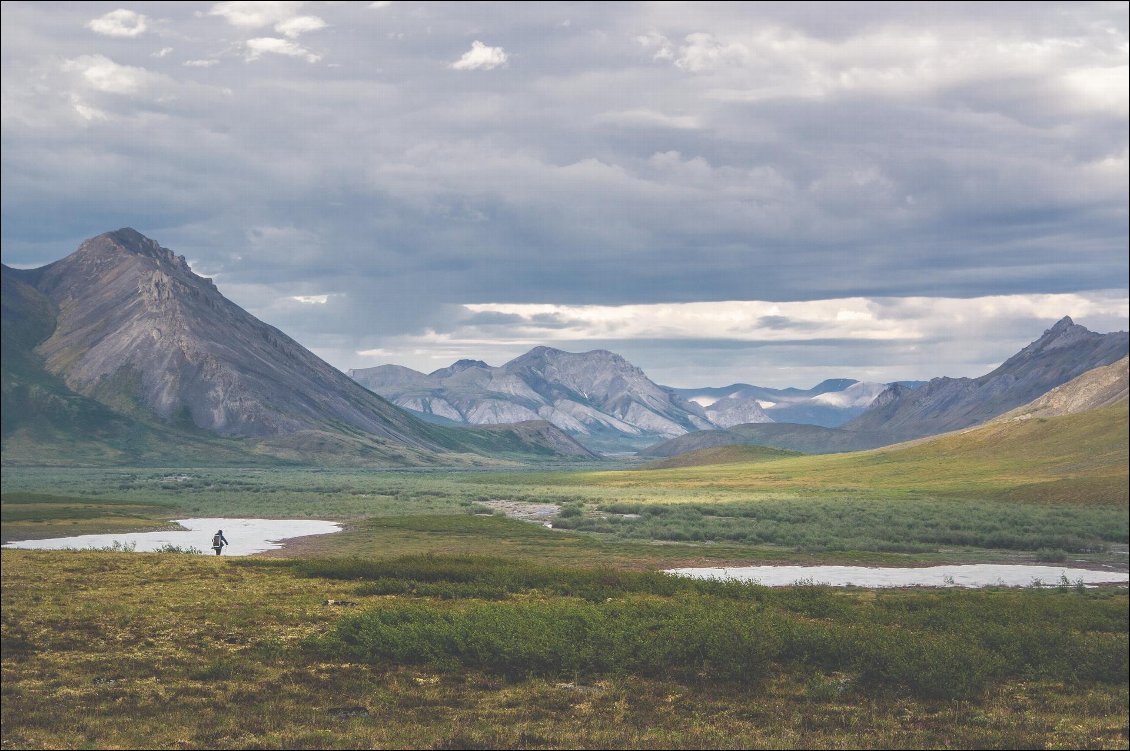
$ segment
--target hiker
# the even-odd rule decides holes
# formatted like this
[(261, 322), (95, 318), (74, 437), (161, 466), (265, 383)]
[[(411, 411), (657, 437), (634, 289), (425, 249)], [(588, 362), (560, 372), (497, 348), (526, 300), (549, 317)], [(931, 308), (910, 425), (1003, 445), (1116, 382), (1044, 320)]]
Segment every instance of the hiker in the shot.
[(220, 555), (223, 546), (229, 544), (223, 534), (222, 530), (218, 530), (213, 537), (212, 542), (212, 547), (215, 551), (216, 555)]

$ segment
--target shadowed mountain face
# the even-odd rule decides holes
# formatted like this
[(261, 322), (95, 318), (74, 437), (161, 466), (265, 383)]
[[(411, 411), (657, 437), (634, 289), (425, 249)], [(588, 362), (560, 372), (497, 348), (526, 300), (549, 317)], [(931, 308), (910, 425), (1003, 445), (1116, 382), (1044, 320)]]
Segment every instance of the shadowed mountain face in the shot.
[(654, 443), (656, 439), (714, 427), (699, 406), (688, 402), (650, 381), (642, 371), (614, 353), (602, 350), (583, 353), (570, 353), (547, 347), (538, 347), (500, 367), (491, 367), (480, 361), (462, 360), (428, 375), (396, 365), (350, 370), (349, 374), (361, 384), (405, 408), (457, 423), (488, 424), (535, 419), (547, 420), (590, 446), (619, 449), (632, 444)]
[(993, 371), (978, 378), (937, 378), (913, 391), (896, 385), (879, 395), (865, 412), (844, 426), (848, 431), (885, 432), (907, 439), (956, 430), (982, 423), (1028, 402), (1094, 368), (1110, 364), (1127, 355), (1129, 338), (1126, 332), (1094, 333), (1065, 317), (1040, 337)]
[[(217, 437), (255, 439), (249, 443), (222, 442), (224, 457), (263, 453), (292, 461), (342, 457), (389, 463), (435, 463), (441, 453), (480, 452), (589, 455), (587, 451), (549, 425), (509, 427), (487, 434), (428, 426), (365, 389), (273, 327), (266, 325), (223, 297), (210, 280), (195, 275), (182, 257), (129, 228), (87, 239), (73, 254), (49, 266), (25, 272), (4, 268), (4, 459), (34, 460), (35, 450), (23, 451), (26, 445), (52, 447), (81, 438), (110, 441), (104, 453), (111, 462), (122, 452), (140, 454), (126, 445), (204, 442), (207, 456), (216, 455)], [(57, 429), (49, 435), (32, 436), (45, 415)]]

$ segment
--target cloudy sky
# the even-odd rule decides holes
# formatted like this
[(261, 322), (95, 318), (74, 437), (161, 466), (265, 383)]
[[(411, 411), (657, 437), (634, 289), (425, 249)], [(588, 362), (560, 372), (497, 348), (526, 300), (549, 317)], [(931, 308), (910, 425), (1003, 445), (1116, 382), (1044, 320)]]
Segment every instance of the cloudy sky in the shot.
[(183, 255), (227, 296), (343, 369), (393, 362), (429, 371), (466, 356), (498, 364), (541, 343), (573, 351), (612, 348), (667, 385), (812, 385), (827, 376), (887, 380), (986, 373), (1065, 314), (1099, 332), (1128, 328), (1128, 4), (1116, 3), (455, 4), (398, 2), (4, 3), (2, 13), (2, 255), (6, 264), (32, 268), (56, 260), (95, 234), (129, 225)]

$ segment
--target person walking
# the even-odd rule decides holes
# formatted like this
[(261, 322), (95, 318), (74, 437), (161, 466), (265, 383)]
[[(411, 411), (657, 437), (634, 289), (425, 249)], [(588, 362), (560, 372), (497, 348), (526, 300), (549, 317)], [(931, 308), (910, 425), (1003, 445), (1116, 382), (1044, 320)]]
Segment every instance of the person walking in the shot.
[(222, 530), (218, 530), (213, 537), (211, 546), (215, 551), (216, 555), (221, 555), (222, 547), (229, 544), (223, 534)]

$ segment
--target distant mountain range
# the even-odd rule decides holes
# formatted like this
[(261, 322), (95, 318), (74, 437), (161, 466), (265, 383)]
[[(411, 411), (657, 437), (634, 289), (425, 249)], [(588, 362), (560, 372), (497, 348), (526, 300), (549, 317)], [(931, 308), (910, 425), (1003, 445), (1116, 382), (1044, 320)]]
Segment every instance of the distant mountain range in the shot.
[[(876, 397), (891, 384), (864, 382), (851, 379), (828, 379), (810, 389), (789, 388), (778, 389), (741, 384), (718, 388), (672, 389), (675, 393), (687, 400), (701, 405), (712, 422), (719, 427), (726, 428), (740, 424), (777, 422), (807, 424), (828, 427), (838, 427), (862, 413)], [(899, 382), (908, 388), (914, 388), (923, 382)]]
[(91, 238), (63, 260), (32, 271), (3, 267), (3, 441), (5, 462), (63, 455), (68, 451), (92, 460), (144, 460), (170, 454), (184, 456), (177, 443), (215, 461), (270, 456), (296, 461), (356, 460), (404, 464), (435, 463), (459, 453), (591, 454), (548, 423), (509, 431), (453, 430), (426, 424), (360, 386), (277, 329), (258, 320), (222, 296), (211, 281), (193, 273), (183, 258), (129, 228)]
[(659, 443), (640, 452), (643, 456), (665, 458), (703, 449), (736, 444), (754, 444), (809, 453), (834, 453), (863, 450), (983, 424), (1002, 415), (1015, 419), (1066, 414), (1108, 406), (1126, 397), (1128, 332), (1094, 333), (1065, 317), (1040, 337), (990, 373), (975, 379), (937, 378), (916, 389), (904, 384), (893, 384), (876, 397), (861, 415), (839, 428), (777, 423), (737, 425), (724, 430), (692, 433)]
[[(1009, 419), (1028, 419), (1125, 393), (1127, 333), (1095, 334), (1065, 318), (992, 372), (978, 378), (937, 378), (927, 383), (880, 384), (833, 378), (810, 389), (776, 389), (739, 384), (721, 388), (675, 389), (658, 385), (623, 357), (603, 349), (577, 354), (541, 346), (499, 367), (465, 359), (427, 375), (395, 364), (341, 373), (285, 335), (225, 299), (210, 281), (193, 273), (183, 258), (128, 227), (87, 240), (71, 256), (36, 270), (3, 269), (2, 439), (4, 463), (155, 463), (275, 461), (398, 465), (478, 463), (533, 456), (594, 457), (594, 453), (646, 449), (646, 455), (664, 457), (703, 447), (753, 443), (811, 453), (854, 451), (978, 425), (1027, 404), (1029, 411)], [(1061, 391), (1069, 380), (1122, 359), (1121, 364)]]
[(428, 374), (394, 364), (349, 371), (350, 377), (400, 407), (439, 423), (479, 425), (538, 419), (548, 420), (590, 448), (606, 452), (636, 450), (647, 456), (670, 456), (688, 450), (739, 443), (752, 443), (815, 454), (862, 450), (978, 424), (1026, 402), (1086, 370), (1113, 361), (1127, 352), (1127, 333), (1095, 334), (1065, 318), (1032, 344), (987, 375), (977, 378), (938, 378), (928, 382), (904, 381), (888, 384), (829, 378), (811, 389), (761, 387), (748, 384), (693, 389), (661, 387), (621, 356), (602, 350), (575, 354), (541, 346), (497, 368), (478, 360), (463, 360)]
[(537, 419), (547, 420), (592, 448), (612, 451), (648, 445), (665, 438), (715, 427), (701, 407), (652, 382), (643, 372), (620, 356), (604, 350), (573, 354), (548, 347), (539, 347), (497, 368), (476, 360), (461, 360), (448, 367), (426, 374), (394, 364), (348, 371), (351, 378), (397, 405), (440, 420), (470, 424), (487, 424)]

